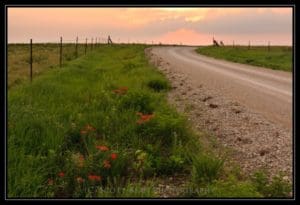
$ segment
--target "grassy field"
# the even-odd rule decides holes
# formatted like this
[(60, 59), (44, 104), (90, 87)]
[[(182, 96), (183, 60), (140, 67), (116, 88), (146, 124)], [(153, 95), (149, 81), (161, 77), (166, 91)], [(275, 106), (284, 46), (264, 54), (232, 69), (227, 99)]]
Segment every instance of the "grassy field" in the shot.
[[(8, 68), (8, 89), (23, 82), (30, 80), (30, 68), (29, 64), (30, 52), (30, 48), (29, 44), (8, 44), (7, 50), (8, 52), (8, 62), (7, 60)], [(58, 65), (59, 65), (59, 44), (49, 44), (51, 43), (44, 44), (40, 43), (38, 44), (33, 44), (33, 79), (37, 76), (47, 70), (52, 69)], [(63, 44), (63, 63), (75, 59), (76, 55), (75, 50), (75, 44)], [(78, 44), (78, 56), (84, 55), (85, 52), (85, 48), (84, 44)], [(91, 52), (90, 44), (86, 52)]]
[(234, 49), (232, 46), (218, 47), (210, 46), (205, 47), (201, 47), (197, 49), (198, 53), (202, 54), (216, 58), (224, 59), (230, 61), (247, 64), (269, 68), (276, 70), (281, 70), (291, 72), (292, 70), (292, 48), (285, 46), (271, 46), (269, 52), (267, 46), (253, 46), (248, 49), (248, 46), (236, 46)]
[(166, 96), (169, 89), (169, 83), (161, 73), (149, 64), (143, 52), (146, 46), (138, 45), (106, 45), (98, 48), (84, 56), (68, 62), (61, 68), (54, 67), (35, 78), (32, 83), (24, 81), (8, 90), (8, 134), (7, 191), (8, 197), (18, 198), (23, 197), (75, 198), (132, 197), (161, 197), (155, 191), (161, 180), (177, 173), (185, 176), (186, 184), (185, 188), (177, 194), (177, 197), (213, 198), (240, 197), (287, 197), (291, 187), (279, 177), (269, 182), (264, 172), (257, 172), (255, 176), (247, 177), (240, 173), (239, 169), (226, 161), (225, 156), (217, 157), (210, 148), (204, 147), (199, 139), (204, 136), (200, 133), (195, 133), (187, 122), (186, 118), (167, 103)]

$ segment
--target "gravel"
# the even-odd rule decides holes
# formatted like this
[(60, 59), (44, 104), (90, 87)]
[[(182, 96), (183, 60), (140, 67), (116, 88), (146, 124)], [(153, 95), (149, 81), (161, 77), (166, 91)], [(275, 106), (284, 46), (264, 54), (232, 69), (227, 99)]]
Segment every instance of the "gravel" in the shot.
[[(212, 89), (204, 84), (195, 84), (194, 81), (190, 80), (190, 76), (176, 69), (172, 69), (171, 63), (164, 60), (152, 52), (152, 48), (145, 49), (145, 51), (151, 63), (155, 65), (170, 81), (172, 85), (172, 89), (168, 95), (169, 102), (175, 106), (181, 113), (186, 113), (195, 129), (200, 131), (204, 131), (215, 137), (220, 144), (232, 150), (232, 160), (238, 163), (244, 173), (250, 174), (262, 168), (266, 169), (269, 173), (269, 177), (272, 177), (280, 172), (284, 172), (284, 179), (292, 182), (292, 133), (289, 129), (269, 121), (259, 113), (256, 113), (232, 99), (226, 98), (217, 89)], [(185, 109), (187, 105), (192, 109)]]

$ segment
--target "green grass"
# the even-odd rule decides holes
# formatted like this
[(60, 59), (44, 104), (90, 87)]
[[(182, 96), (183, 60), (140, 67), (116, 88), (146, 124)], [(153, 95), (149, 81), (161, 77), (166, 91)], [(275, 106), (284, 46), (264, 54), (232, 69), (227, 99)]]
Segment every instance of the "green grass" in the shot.
[[(68, 62), (61, 68), (55, 67), (34, 78), (33, 82), (24, 81), (18, 85), (10, 88), (8, 94), (8, 185), (7, 189), (8, 197), (16, 198), (21, 197), (77, 198), (130, 197), (158, 197), (153, 188), (159, 183), (155, 178), (172, 176), (176, 173), (184, 174), (191, 188), (208, 187), (215, 186), (217, 191), (210, 193), (209, 197), (224, 196), (228, 197), (236, 195), (234, 190), (241, 189), (239, 193), (251, 197), (264, 187), (267, 183), (257, 185), (256, 181), (247, 182), (236, 180), (233, 184), (243, 184), (233, 186), (227, 172), (223, 168), (223, 161), (212, 154), (207, 153), (199, 140), (199, 136), (193, 132), (185, 117), (178, 113), (167, 102), (166, 95), (169, 88), (169, 83), (161, 73), (149, 64), (144, 55), (145, 45), (117, 45), (111, 46), (105, 45), (77, 59)], [(222, 189), (222, 183), (227, 183), (227, 189)], [(196, 197), (208, 197), (199, 193)], [(181, 195), (192, 195), (185, 192)]]
[[(30, 79), (30, 67), (29, 63), (30, 53), (30, 48), (29, 44), (8, 44), (7, 50), (8, 52), (8, 88), (12, 87)], [(50, 69), (52, 69), (59, 65), (59, 44), (49, 43), (34, 43), (33, 46), (33, 78)], [(62, 58), (63, 64), (71, 60), (75, 59), (76, 55), (75, 50), (75, 44), (63, 44), (63, 56)], [(78, 44), (78, 55), (80, 56), (84, 55), (85, 51), (85, 44)], [(90, 44), (86, 51), (89, 52), (91, 51)]]
[(240, 63), (247, 64), (264, 67), (276, 70), (281, 70), (291, 72), (292, 70), (292, 48), (287, 46), (271, 46), (269, 52), (267, 46), (253, 46), (248, 49), (248, 46), (239, 46), (233, 47), (229, 46), (221, 47), (208, 46), (206, 47), (201, 47), (196, 50), (198, 53), (206, 55), (212, 57)]

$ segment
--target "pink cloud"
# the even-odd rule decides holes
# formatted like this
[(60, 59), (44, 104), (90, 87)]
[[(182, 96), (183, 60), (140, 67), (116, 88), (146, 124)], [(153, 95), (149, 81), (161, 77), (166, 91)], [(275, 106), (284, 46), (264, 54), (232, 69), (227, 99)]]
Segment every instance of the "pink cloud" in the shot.
[(162, 42), (170, 44), (178, 44), (182, 43), (190, 45), (202, 45), (212, 41), (212, 36), (205, 34), (201, 34), (192, 30), (184, 29), (180, 29), (173, 32), (169, 32), (155, 39), (155, 41), (160, 42)]

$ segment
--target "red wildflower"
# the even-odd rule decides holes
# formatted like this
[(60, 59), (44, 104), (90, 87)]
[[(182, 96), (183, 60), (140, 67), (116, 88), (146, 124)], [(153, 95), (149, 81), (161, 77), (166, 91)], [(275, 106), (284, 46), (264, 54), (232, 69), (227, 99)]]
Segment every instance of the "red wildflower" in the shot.
[(101, 180), (101, 176), (95, 175), (91, 175), (91, 173), (88, 177), (90, 181), (100, 181)]
[(101, 151), (108, 151), (110, 149), (106, 146), (96, 146), (97, 149)]
[(104, 160), (103, 163), (103, 167), (107, 169), (111, 168), (111, 166), (110, 161), (106, 160)]
[(53, 185), (54, 184), (54, 180), (52, 179), (48, 179), (48, 185)]
[(114, 160), (117, 158), (117, 154), (116, 153), (112, 153), (111, 155), (111, 159)]
[(139, 114), (140, 116), (140, 118), (137, 122), (137, 124), (141, 124), (148, 121), (154, 117), (154, 114), (141, 114), (143, 113)]
[(81, 177), (77, 177), (76, 179), (78, 183), (83, 183), (85, 180)]
[(65, 173), (64, 172), (60, 172), (59, 171), (58, 176), (63, 177), (65, 176)]

